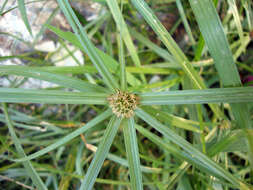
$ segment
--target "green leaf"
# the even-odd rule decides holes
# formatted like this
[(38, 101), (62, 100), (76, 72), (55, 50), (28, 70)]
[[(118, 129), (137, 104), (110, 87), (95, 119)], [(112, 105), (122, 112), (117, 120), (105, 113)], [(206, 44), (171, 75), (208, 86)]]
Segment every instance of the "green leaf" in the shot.
[(179, 11), (180, 17), (181, 17), (186, 31), (188, 35), (192, 45), (195, 45), (196, 42), (195, 41), (190, 28), (189, 24), (187, 20), (183, 6), (181, 0), (176, 0), (176, 4)]
[[(229, 48), (228, 42), (223, 29), (221, 22), (214, 6), (211, 0), (189, 0), (194, 13), (198, 22), (200, 30), (204, 38), (209, 51), (214, 60), (215, 65), (219, 73), (221, 79), (224, 86), (228, 87), (229, 86), (240, 86), (241, 84), (239, 75), (235, 64), (234, 63), (232, 54)], [(205, 8), (208, 7), (208, 9)]]
[(110, 122), (105, 131), (105, 133), (102, 140), (99, 145), (91, 164), (90, 165), (85, 177), (80, 187), (80, 190), (91, 190), (93, 186), (101, 168), (105, 159), (107, 156), (110, 148), (112, 144), (114, 138), (117, 132), (120, 125), (122, 119), (115, 116), (113, 116), (110, 121)]
[[(81, 44), (78, 39), (74, 34), (70, 32), (66, 32), (62, 31), (59, 29), (52, 26), (48, 26), (48, 28), (60, 37), (68, 41), (78, 48), (84, 52), (86, 52), (86, 50)], [(113, 59), (112, 57), (95, 47), (96, 50), (99, 55), (104, 61), (104, 63), (110, 71), (117, 74), (118, 66), (119, 66), (118, 62)], [(127, 78), (127, 82), (133, 86), (142, 84), (140, 82), (140, 81), (131, 74), (128, 71), (126, 74)], [(94, 69), (93, 69), (88, 66), (83, 66), (78, 68), (74, 67), (71, 68), (77, 68), (75, 69), (75, 73), (79, 73), (82, 71), (86, 72), (89, 71), (92, 73), (94, 73)], [(80, 71), (79, 68), (81, 69)]]
[(107, 104), (106, 98), (109, 94), (101, 93), (93, 93), (71, 92), (66, 92), (58, 90), (31, 90), (16, 88), (0, 88), (0, 102), (21, 103), (35, 103), (56, 104), (94, 104), (103, 105)]
[(69, 23), (74, 31), (77, 38), (87, 54), (90, 58), (100, 74), (103, 78), (105, 82), (105, 83), (110, 89), (112, 91), (119, 88), (119, 87), (116, 81), (105, 65), (104, 62), (96, 50), (95, 47), (90, 40), (87, 35), (74, 12), (71, 7), (68, 1), (69, 0), (57, 0), (58, 3), (60, 7), (67, 19)]
[(208, 167), (213, 170), (213, 172), (217, 174), (231, 183), (239, 187), (243, 188), (248, 189), (246, 185), (242, 183), (236, 178), (231, 174), (216, 163), (208, 157), (195, 148), (183, 138), (167, 127), (163, 125), (153, 117), (142, 110), (138, 108), (136, 111), (137, 116), (138, 116), (143, 120), (149, 124), (158, 131), (164, 135), (171, 141), (179, 146), (189, 154), (196, 159), (203, 163)]
[[(211, 0), (189, 0), (192, 8), (197, 20), (201, 32), (206, 42), (209, 51), (214, 60), (215, 66), (218, 71), (222, 84), (226, 87), (237, 86), (241, 86), (241, 82), (239, 74), (233, 59), (233, 56), (231, 51), (224, 31), (220, 20), (217, 12)], [(231, 104), (232, 111), (234, 116), (237, 123), (238, 128), (242, 128), (246, 129), (248, 128), (252, 128), (252, 125), (250, 121), (250, 115), (247, 104)], [(253, 147), (252, 136), (248, 136), (249, 159), (251, 164), (251, 168), (253, 171)], [(205, 7), (210, 7), (206, 10)]]
[(21, 17), (25, 25), (31, 36), (32, 36), (32, 32), (28, 19), (26, 11), (25, 4), (24, 0), (18, 0), (18, 7), (21, 14)]
[[(179, 47), (171, 36), (166, 29), (155, 15), (154, 13), (147, 4), (144, 0), (131, 0), (131, 1), (136, 8), (143, 17), (152, 28), (169, 51), (173, 56), (177, 63), (180, 64), (184, 71), (187, 75), (192, 81), (195, 87), (199, 89), (204, 89), (206, 88), (204, 83), (200, 76), (198, 74), (194, 69), (193, 65), (191, 64), (190, 63), (185, 55)], [(222, 113), (216, 105), (211, 105), (212, 104), (209, 105), (215, 114), (219, 117), (223, 117)]]
[(133, 190), (143, 190), (142, 177), (140, 165), (140, 161), (138, 147), (137, 138), (135, 129), (134, 125), (134, 120), (135, 119), (131, 118), (127, 120), (127, 124), (123, 125), (123, 131), (124, 135), (125, 145), (130, 172), (130, 176), (131, 188)]
[(60, 139), (54, 143), (43, 149), (28, 156), (20, 159), (18, 159), (12, 160), (18, 162), (30, 160), (36, 158), (49, 152), (68, 142), (74, 138), (85, 132), (106, 119), (112, 114), (111, 110), (107, 110), (93, 119), (91, 120), (85, 125), (69, 134), (66, 136)]
[(244, 36), (243, 33), (242, 24), (241, 26), (240, 18), (237, 7), (235, 0), (227, 0), (232, 12), (234, 19), (236, 27), (238, 31), (239, 36), (241, 41), (243, 41)]
[[(129, 167), (128, 161), (127, 160), (115, 155), (116, 154), (111, 154), (109, 153), (107, 157), (107, 159), (108, 159), (121, 165), (127, 167)], [(149, 167), (142, 165), (140, 167), (142, 172), (149, 173), (160, 173), (162, 172), (162, 168), (157, 168)], [(86, 144), (86, 146), (89, 146), (89, 150), (94, 151), (92, 152), (96, 152), (97, 148), (97, 147), (90, 144)]]
[[(6, 122), (10, 133), (15, 146), (17, 150), (20, 157), (22, 157), (27, 158), (27, 157), (18, 138), (15, 133), (15, 131), (9, 116), (6, 104), (3, 103), (3, 108), (6, 119)], [(47, 190), (47, 188), (36, 171), (32, 165), (30, 161), (23, 161), (23, 164), (28, 174), (31, 178), (33, 182), (39, 190)]]
[[(140, 67), (141, 65), (141, 63), (138, 55), (136, 49), (132, 40), (126, 24), (122, 15), (120, 9), (118, 5), (117, 0), (106, 0), (107, 4), (109, 7), (115, 21), (118, 29), (119, 30), (122, 37), (128, 50), (131, 57), (132, 57), (134, 64), (135, 62), (136, 67)], [(144, 83), (146, 80), (144, 75), (140, 75)]]
[(187, 130), (193, 131), (194, 132), (201, 133), (201, 130), (197, 127), (195, 126), (199, 125), (199, 122), (194, 121), (185, 119), (181, 117), (178, 117), (174, 115), (161, 111), (157, 109), (155, 109), (150, 106), (147, 106), (143, 108), (142, 109), (155, 117), (157, 117), (158, 120), (161, 121), (165, 122), (173, 126)]
[(121, 90), (125, 91), (127, 89), (127, 85), (126, 72), (125, 62), (124, 47), (122, 40), (122, 36), (118, 34), (117, 37), (118, 48), (119, 53), (120, 69), (120, 78), (121, 86)]
[(104, 88), (97, 85), (92, 84), (75, 78), (58, 74), (53, 74), (55, 73), (43, 71), (43, 67), (38, 67), (36, 68), (24, 66), (16, 66), (10, 65), (12, 66), (0, 66), (0, 75), (16, 75), (21, 76), (34, 78), (54, 83), (60, 85), (64, 87), (78, 90), (82, 92), (106, 92), (108, 91)]
[(215, 89), (197, 90), (188, 90), (178, 91), (158, 92), (146, 93), (140, 94), (140, 103), (143, 105), (152, 105), (156, 104), (156, 105), (179, 104), (192, 104), (209, 103), (230, 102), (253, 102), (253, 88), (251, 87), (238, 87), (236, 88), (219, 88)]
[(210, 167), (204, 163), (195, 158), (184, 150), (177, 148), (174, 144), (168, 143), (168, 138), (165, 136), (167, 138), (166, 141), (160, 137), (151, 132), (139, 125), (135, 125), (136, 129), (143, 135), (159, 146), (160, 148), (169, 152), (174, 156), (179, 159), (187, 161), (189, 163), (188, 165), (192, 164), (198, 168), (202, 171), (207, 173), (207, 174), (215, 176), (219, 178), (222, 177), (214, 171), (212, 167)]
[(133, 29), (130, 29), (131, 34), (140, 42), (142, 43), (150, 49), (154, 51), (156, 54), (160, 56), (164, 59), (170, 62), (168, 65), (172, 63), (176, 63), (177, 67), (178, 65), (177, 63), (171, 54), (166, 50), (160, 47), (151, 41), (140, 33)]

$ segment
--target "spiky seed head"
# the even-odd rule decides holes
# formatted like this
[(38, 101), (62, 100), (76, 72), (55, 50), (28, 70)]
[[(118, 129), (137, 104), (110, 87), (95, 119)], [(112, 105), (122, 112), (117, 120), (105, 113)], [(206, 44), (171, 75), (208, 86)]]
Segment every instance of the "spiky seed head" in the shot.
[(113, 113), (118, 117), (129, 118), (133, 116), (134, 115), (134, 111), (139, 103), (139, 99), (137, 95), (122, 91), (118, 90), (117, 90), (115, 94), (111, 94), (107, 99), (109, 103), (109, 105), (112, 109)]

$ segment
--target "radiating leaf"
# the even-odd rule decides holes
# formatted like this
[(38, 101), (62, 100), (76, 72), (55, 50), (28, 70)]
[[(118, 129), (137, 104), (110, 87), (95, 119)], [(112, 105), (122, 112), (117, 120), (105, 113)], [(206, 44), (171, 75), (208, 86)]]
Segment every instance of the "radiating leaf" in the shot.
[[(20, 157), (28, 158), (26, 156), (26, 155), (18, 138), (16, 135), (15, 131), (10, 119), (7, 108), (6, 104), (3, 104), (3, 108), (6, 119), (7, 125), (13, 141)], [(23, 161), (23, 164), (28, 174), (31, 178), (33, 182), (39, 190), (47, 190), (47, 188), (34, 168), (30, 161)]]
[(178, 104), (182, 104), (209, 103), (216, 102), (214, 103), (225, 102), (233, 103), (238, 102), (253, 102), (253, 88), (251, 87), (238, 87), (236, 88), (220, 88), (216, 89), (196, 90), (187, 90), (160, 92), (155, 93), (157, 92), (146, 93), (140, 94), (140, 99), (141, 99), (140, 103), (144, 105), (153, 105), (158, 104), (156, 105)]
[(49, 152), (70, 141), (71, 140), (76, 137), (93, 127), (99, 123), (103, 121), (107, 118), (112, 114), (111, 110), (107, 110), (93, 119), (91, 120), (85, 125), (69, 134), (66, 136), (60, 139), (54, 143), (43, 149), (28, 156), (23, 158), (14, 160), (15, 161), (17, 162), (30, 160), (36, 158)]
[(77, 17), (71, 7), (68, 1), (69, 0), (58, 0), (58, 3), (60, 7), (67, 19), (69, 23), (74, 31), (77, 38), (87, 54), (90, 58), (100, 74), (103, 78), (106, 85), (113, 91), (119, 87), (116, 80), (114, 78), (105, 65), (102, 59), (99, 54), (97, 54), (95, 47), (90, 40), (87, 35)]
[(61, 85), (64, 87), (69, 88), (75, 89), (84, 92), (108, 92), (105, 88), (83, 81), (79, 79), (63, 75), (57, 74), (50, 72), (43, 71), (43, 67), (36, 67), (38, 68), (23, 66), (16, 66), (10, 65), (12, 66), (0, 66), (0, 75), (16, 75), (21, 76), (34, 78), (50, 82)]
[(130, 175), (131, 189), (134, 190), (142, 190), (143, 188), (142, 179), (142, 175), (140, 167), (140, 161), (138, 147), (137, 138), (134, 124), (134, 120), (133, 118), (129, 118), (123, 127), (123, 131), (124, 135), (125, 145), (127, 156), (128, 161), (129, 165)]
[(98, 104), (103, 105), (107, 104), (106, 98), (109, 94), (101, 93), (94, 93), (72, 92), (68, 92), (57, 90), (30, 90), (18, 88), (0, 88), (0, 102), (21, 103), (35, 103), (56, 104)]
[(115, 116), (113, 116), (110, 121), (109, 125), (107, 127), (102, 140), (99, 145), (91, 164), (90, 165), (83, 181), (80, 187), (80, 190), (91, 190), (93, 186), (101, 168), (105, 159), (106, 158), (113, 141), (114, 138), (117, 132), (120, 125), (122, 119)]

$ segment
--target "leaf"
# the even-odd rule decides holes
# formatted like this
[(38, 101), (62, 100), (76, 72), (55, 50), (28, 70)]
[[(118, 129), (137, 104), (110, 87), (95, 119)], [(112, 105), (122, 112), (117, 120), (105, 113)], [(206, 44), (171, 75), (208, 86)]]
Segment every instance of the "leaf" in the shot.
[(175, 116), (175, 115), (164, 112), (157, 109), (155, 109), (150, 106), (145, 106), (147, 107), (143, 107), (142, 109), (155, 117), (157, 117), (158, 120), (161, 121), (165, 122), (173, 126), (187, 130), (189, 130), (194, 132), (201, 133), (201, 130), (195, 125), (199, 125), (199, 122), (194, 121), (185, 119), (184, 118)]
[(92, 93), (72, 92), (68, 92), (57, 90), (30, 90), (18, 88), (0, 88), (0, 102), (21, 103), (35, 103), (56, 104), (96, 104), (103, 105), (107, 104), (106, 98), (109, 94), (101, 93)]
[(219, 88), (215, 89), (197, 90), (188, 90), (161, 92), (144, 93), (139, 95), (140, 97), (140, 104), (145, 105), (157, 105), (178, 104), (193, 104), (198, 103), (196, 104), (207, 103), (211, 103), (216, 102), (214, 103), (225, 102), (252, 102), (253, 100), (253, 88), (251, 87), (238, 87), (236, 88)]
[[(6, 104), (3, 103), (3, 108), (6, 119), (6, 122), (10, 133), (13, 141), (20, 157), (22, 157), (27, 158), (25, 153), (19, 140), (15, 133), (15, 131), (10, 119), (7, 108)], [(31, 178), (33, 182), (39, 190), (47, 190), (47, 188), (36, 171), (32, 165), (30, 161), (23, 161), (23, 164), (26, 170), (26, 171)]]
[(77, 38), (84, 49), (92, 61), (92, 62), (100, 74), (103, 78), (105, 83), (110, 89), (112, 91), (116, 91), (114, 90), (119, 88), (119, 87), (116, 81), (105, 65), (104, 62), (96, 50), (95, 47), (90, 40), (87, 35), (80, 23), (77, 17), (71, 7), (68, 1), (69, 0), (57, 0), (58, 3), (60, 7), (67, 19), (69, 23), (74, 31)]
[(134, 125), (134, 120), (135, 119), (131, 118), (127, 120), (127, 123), (124, 123), (123, 127), (123, 131), (127, 156), (128, 162), (129, 163), (130, 175), (131, 189), (134, 190), (143, 190), (142, 177), (140, 165), (140, 161), (138, 147), (137, 138), (135, 129)]
[(32, 32), (28, 19), (26, 11), (25, 4), (24, 0), (18, 0), (18, 7), (21, 14), (21, 17), (27, 29), (31, 36), (33, 35)]
[[(107, 4), (109, 7), (117, 26), (118, 30), (119, 30), (122, 37), (129, 52), (130, 56), (131, 56), (136, 67), (140, 67), (141, 65), (141, 63), (138, 55), (136, 49), (132, 40), (126, 24), (122, 15), (120, 9), (118, 5), (117, 0), (106, 0)], [(141, 78), (144, 83), (145, 83), (146, 80), (144, 75), (141, 75)]]
[[(131, 0), (131, 1), (136, 8), (143, 17), (152, 28), (169, 51), (178, 64), (180, 64), (184, 71), (191, 80), (196, 88), (201, 89), (205, 89), (206, 87), (203, 81), (196, 71), (194, 69), (193, 65), (189, 63), (188, 59), (176, 43), (172, 37), (168, 32), (166, 29), (155, 15), (151, 8), (150, 8), (144, 0)], [(211, 104), (209, 105), (215, 114), (219, 117), (223, 118), (223, 114), (220, 110), (217, 105), (213, 105)]]
[(65, 87), (78, 90), (82, 92), (108, 92), (105, 88), (83, 81), (79, 79), (58, 74), (55, 74), (51, 72), (43, 71), (43, 67), (36, 67), (38, 68), (23, 66), (16, 66), (10, 65), (12, 66), (0, 66), (0, 75), (16, 75), (21, 76), (34, 78), (50, 82), (61, 85)]
[[(226, 87), (237, 86), (241, 86), (241, 83), (239, 74), (233, 59), (233, 56), (228, 43), (227, 39), (217, 12), (211, 0), (189, 0), (192, 8), (197, 20), (201, 32), (206, 42), (209, 51), (214, 60), (215, 66), (218, 72), (223, 85)], [(242, 129), (252, 128), (251, 120), (250, 115), (247, 104), (231, 104), (232, 111), (236, 121), (238, 128), (244, 128)], [(253, 143), (252, 136), (248, 136), (248, 142), (249, 158), (252, 171), (253, 169)], [(210, 7), (206, 10), (205, 7)]]
[(239, 187), (241, 186), (247, 190), (246, 185), (243, 184), (236, 178), (231, 174), (216, 163), (208, 157), (195, 148), (189, 143), (184, 139), (178, 135), (173, 131), (167, 127), (163, 125), (153, 117), (142, 110), (138, 108), (137, 110), (136, 108), (136, 113), (141, 119), (149, 124), (158, 131), (164, 135), (171, 141), (179, 146), (195, 159), (196, 159), (203, 163), (215, 173), (223, 178), (227, 180), (231, 183)]
[[(70, 32), (66, 32), (62, 31), (59, 29), (52, 26), (48, 26), (48, 28), (60, 37), (68, 41), (78, 48), (84, 52), (86, 52), (86, 51), (78, 40), (76, 36), (74, 34)], [(110, 56), (102, 51), (95, 47), (96, 50), (99, 55), (104, 61), (104, 63), (111, 72), (117, 73), (118, 67), (119, 65), (116, 60), (115, 60)], [(142, 84), (140, 82), (140, 81), (131, 74), (128, 72), (126, 72), (127, 80), (127, 82), (133, 86)], [(88, 67), (89, 66), (84, 66), (79, 68), (83, 69), (82, 70)], [(94, 72), (94, 68), (90, 71)], [(77, 72), (78, 70), (79, 69), (75, 70)], [(76, 68), (78, 67), (74, 67), (72, 68)], [(81, 71), (80, 69), (79, 73)], [(85, 71), (87, 71), (86, 69)]]
[(38, 157), (47, 153), (51, 151), (68, 142), (74, 138), (85, 132), (106, 119), (112, 114), (111, 110), (107, 110), (93, 119), (91, 120), (85, 125), (69, 134), (66, 136), (60, 139), (54, 143), (41, 150), (21, 159), (16, 159), (12, 161), (18, 162), (30, 160)]
[(112, 144), (114, 138), (117, 132), (120, 125), (122, 119), (115, 116), (113, 116), (110, 121), (110, 122), (105, 131), (105, 133), (103, 137), (101, 142), (99, 144), (98, 148), (92, 161), (89, 167), (85, 177), (80, 187), (80, 190), (91, 190), (93, 186), (101, 168), (105, 159), (107, 156), (110, 148)]

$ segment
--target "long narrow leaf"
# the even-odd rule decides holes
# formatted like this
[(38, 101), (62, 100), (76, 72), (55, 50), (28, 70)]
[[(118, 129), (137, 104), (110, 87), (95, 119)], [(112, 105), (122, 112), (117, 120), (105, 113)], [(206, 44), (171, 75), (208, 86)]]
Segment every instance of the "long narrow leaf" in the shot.
[[(241, 86), (241, 82), (240, 78), (239, 73), (234, 62), (232, 53), (229, 47), (228, 41), (227, 39), (220, 20), (217, 12), (211, 0), (189, 0), (192, 8), (197, 20), (201, 32), (206, 42), (209, 51), (214, 60), (215, 66), (218, 71), (220, 77), (222, 82), (225, 87), (237, 86)], [(238, 128), (242, 128), (247, 129), (252, 127), (249, 110), (247, 104), (231, 104), (232, 111), (236, 121)], [(252, 171), (253, 169), (253, 137), (248, 134), (249, 159), (250, 161)], [(209, 8), (205, 10), (205, 7), (209, 7)], [(204, 19), (208, 17), (210, 19)]]
[(114, 138), (117, 132), (120, 125), (122, 119), (115, 116), (113, 116), (110, 121), (109, 125), (107, 127), (104, 135), (102, 140), (99, 145), (91, 164), (90, 165), (85, 177), (81, 185), (80, 190), (91, 190), (93, 186), (101, 168), (105, 159), (107, 156), (110, 148), (112, 144)]
[(129, 163), (130, 175), (131, 189), (134, 190), (143, 190), (142, 177), (140, 165), (140, 161), (138, 147), (137, 138), (134, 124), (134, 120), (135, 119), (131, 118), (127, 120), (127, 126), (126, 123), (123, 127), (123, 129), (125, 144), (128, 162)]
[(94, 46), (83, 29), (77, 17), (71, 7), (68, 1), (69, 0), (57, 0), (60, 7), (67, 19), (75, 33), (76, 36), (90, 58), (100, 74), (103, 78), (107, 86), (113, 91), (119, 87), (116, 81), (110, 72), (109, 72), (100, 56), (98, 55), (96, 50)]
[(157, 104), (161, 105), (172, 104), (193, 104), (198, 103), (196, 104), (205, 103), (209, 103), (213, 102), (217, 103), (222, 102), (253, 102), (253, 88), (251, 87), (239, 87), (235, 88), (221, 88), (215, 89), (197, 90), (193, 90), (173, 91), (153, 93), (146, 93), (140, 94), (141, 104), (146, 105), (150, 105)]
[(66, 92), (58, 90), (30, 90), (18, 88), (0, 88), (0, 102), (21, 103), (35, 103), (56, 104), (96, 104), (103, 105), (107, 104), (106, 98), (108, 95), (104, 93), (93, 93), (71, 92)]
[(34, 78), (50, 82), (61, 85), (64, 87), (75, 89), (84, 92), (106, 92), (106, 89), (97, 85), (92, 84), (75, 78), (58, 74), (54, 74), (54, 73), (43, 71), (43, 67), (39, 68), (38, 67), (36, 68), (24, 66), (16, 66), (10, 65), (12, 66), (0, 66), (0, 75), (16, 75), (21, 76)]
[(120, 78), (121, 86), (121, 90), (125, 91), (127, 89), (127, 85), (126, 72), (125, 60), (124, 51), (124, 47), (122, 39), (122, 37), (119, 33), (117, 36), (118, 49), (119, 53), (120, 70)]
[[(155, 15), (151, 8), (150, 8), (144, 0), (131, 0), (131, 1), (136, 8), (144, 18), (149, 24), (159, 37), (166, 47), (174, 57), (178, 64), (180, 64), (183, 69), (187, 75), (192, 81), (195, 87), (199, 89), (205, 89), (206, 87), (203, 81), (196, 71), (194, 69), (193, 65), (189, 63), (188, 59), (173, 39), (166, 29)], [(222, 117), (224, 116), (220, 109), (215, 105), (210, 104), (210, 106), (213, 111), (218, 117)]]
[(51, 151), (68, 142), (74, 138), (88, 130), (106, 119), (112, 114), (111, 110), (107, 110), (93, 119), (91, 120), (85, 125), (78, 129), (74, 131), (68, 135), (62, 138), (56, 142), (43, 149), (28, 156), (23, 158), (14, 160), (15, 161), (17, 162), (30, 160), (38, 157), (47, 153)]
[(135, 125), (136, 129), (143, 135), (159, 146), (161, 148), (169, 152), (175, 157), (188, 162), (190, 166), (190, 164), (191, 164), (200, 169), (201, 171), (205, 172), (210, 175), (216, 176), (216, 177), (220, 178), (221, 176), (216, 173), (213, 169), (213, 168), (198, 160), (191, 156), (192, 155), (188, 153), (184, 150), (182, 150), (178, 148), (174, 145), (170, 143), (167, 142), (153, 133), (139, 125)]
[[(107, 4), (108, 5), (110, 9), (114, 19), (117, 25), (118, 30), (119, 30), (127, 48), (136, 66), (139, 67), (141, 66), (140, 60), (133, 42), (132, 40), (126, 24), (122, 15), (120, 9), (116, 0), (106, 0)], [(146, 80), (144, 76), (145, 75), (141, 75), (142, 80), (145, 82)]]
[(27, 29), (31, 36), (32, 36), (32, 32), (28, 19), (26, 11), (25, 3), (24, 0), (18, 0), (18, 7), (23, 21)]
[[(5, 103), (3, 103), (3, 108), (6, 119), (7, 125), (12, 138), (16, 148), (20, 157), (24, 157), (27, 158), (25, 153), (19, 140), (15, 133), (15, 131), (10, 119), (8, 112), (7, 107)], [(47, 190), (47, 188), (36, 171), (32, 165), (30, 161), (24, 161), (23, 164), (28, 174), (31, 178), (33, 182), (39, 190)]]
[(184, 139), (171, 130), (167, 127), (162, 124), (150, 115), (140, 109), (136, 109), (136, 114), (146, 122), (156, 129), (158, 131), (163, 134), (171, 141), (179, 146), (184, 150), (195, 158), (204, 163), (209, 167), (216, 173), (233, 184), (239, 187), (246, 189), (248, 189), (246, 185), (242, 183), (236, 178), (231, 174), (216, 163), (208, 157), (199, 151)]
[[(75, 46), (79, 48), (84, 52), (86, 52), (86, 50), (79, 41), (75, 34), (68, 32), (61, 31), (61, 30), (52, 26), (48, 26), (48, 28), (60, 37), (68, 41), (74, 45)], [(103, 60), (105, 65), (106, 65), (109, 70), (109, 71), (113, 72), (117, 74), (117, 70), (119, 65), (117, 62), (117, 61), (107, 54), (95, 47), (96, 50), (99, 55)], [(126, 74), (127, 78), (127, 82), (133, 86), (141, 84), (139, 80), (131, 74), (128, 71)], [(81, 67), (81, 69), (79, 72), (79, 74), (82, 69), (83, 70), (82, 68), (89, 67), (87, 66), (83, 66), (85, 67)], [(92, 71), (92, 73), (94, 73), (94, 69), (88, 71)], [(87, 70), (88, 69), (84, 70), (87, 71)]]

